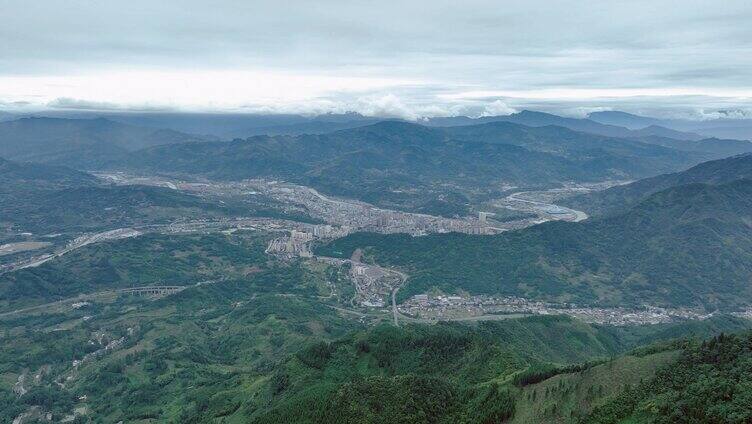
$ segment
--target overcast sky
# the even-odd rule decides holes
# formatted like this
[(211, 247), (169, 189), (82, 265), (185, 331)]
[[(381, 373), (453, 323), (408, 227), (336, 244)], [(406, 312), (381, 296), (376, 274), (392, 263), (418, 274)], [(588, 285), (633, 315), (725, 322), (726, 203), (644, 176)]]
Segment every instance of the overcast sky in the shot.
[(405, 1), (304, 1), (32, 0), (0, 0), (0, 110), (31, 110), (37, 108), (299, 112), (307, 113), (357, 111), (368, 115), (393, 115), (407, 117), (466, 114), (506, 114), (526, 107), (578, 116), (593, 110), (616, 109), (666, 116), (713, 117), (720, 111), (752, 117), (752, 2), (747, 0), (701, 1), (530, 1)]

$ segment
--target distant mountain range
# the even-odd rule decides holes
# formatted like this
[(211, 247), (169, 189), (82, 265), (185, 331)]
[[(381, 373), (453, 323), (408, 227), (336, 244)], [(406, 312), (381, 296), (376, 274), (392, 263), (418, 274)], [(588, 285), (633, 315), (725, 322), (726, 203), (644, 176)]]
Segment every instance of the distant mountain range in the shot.
[(294, 135), (305, 133), (321, 133), (371, 124), (377, 122), (391, 119), (382, 117), (367, 117), (356, 113), (326, 114), (310, 116), (287, 114), (244, 114), (222, 113), (180, 113), (158, 112), (141, 113), (133, 112), (126, 113), (108, 112), (78, 112), (49, 111), (27, 115), (0, 114), (0, 122), (17, 120), (21, 118), (42, 117), (56, 119), (81, 120), (103, 119), (131, 126), (155, 129), (168, 129), (178, 132), (228, 140), (266, 134), (275, 135), (285, 134)]
[[(143, 113), (134, 112), (122, 113), (115, 112), (49, 111), (23, 115), (17, 115), (0, 112), (0, 122), (35, 116), (52, 118), (83, 119), (103, 118), (128, 125), (156, 129), (168, 129), (182, 133), (199, 134), (222, 139), (245, 138), (256, 135), (286, 135), (319, 134), (366, 125), (385, 120), (401, 120), (397, 118), (365, 116), (355, 113), (308, 115), (279, 114), (197, 113), (157, 112)], [(580, 131), (618, 137), (630, 137), (657, 136), (691, 140), (710, 138), (752, 140), (752, 119), (732, 119), (733, 114), (716, 113), (722, 118), (699, 120), (675, 119), (660, 119), (616, 111), (593, 112), (584, 119), (567, 118), (547, 113), (524, 110), (510, 115), (472, 118), (465, 116), (428, 118), (417, 122), (429, 126), (449, 126), (472, 125), (498, 121), (511, 122), (531, 126), (556, 125)]]
[(494, 116), (475, 119), (435, 118), (427, 121), (428, 125), (445, 126), (470, 125), (485, 122), (509, 122), (526, 126), (537, 127), (554, 125), (581, 132), (603, 135), (612, 137), (637, 138), (648, 136), (667, 136), (682, 140), (698, 140), (705, 137), (697, 134), (685, 133), (656, 125), (642, 127), (638, 130), (633, 130), (620, 126), (605, 124), (589, 119), (568, 118), (546, 113), (525, 110), (521, 112), (505, 116)]
[(0, 122), (0, 157), (20, 161), (28, 161), (69, 165), (83, 169), (94, 163), (109, 161), (136, 150), (157, 145), (204, 141), (212, 138), (194, 136), (170, 130), (146, 128), (124, 124), (101, 118), (92, 119), (23, 118), (15, 121)]
[[(602, 124), (620, 126), (635, 130), (641, 129), (650, 126), (660, 126), (683, 132), (693, 132), (701, 134), (707, 137), (724, 138), (746, 140), (752, 140), (752, 119), (734, 119), (729, 113), (727, 118), (720, 117), (712, 119), (700, 120), (678, 119), (658, 119), (617, 111), (604, 111), (602, 112), (594, 112), (588, 115), (588, 119)], [(721, 112), (720, 116), (725, 116)]]
[[(611, 179), (635, 179), (681, 170), (703, 161), (752, 151), (752, 143), (735, 140), (697, 139), (695, 135), (654, 127), (637, 130), (602, 124), (590, 120), (565, 118), (543, 113), (526, 111), (505, 117), (433, 119), (422, 125), (397, 120), (376, 122), (358, 115), (326, 115), (295, 123), (292, 117), (277, 117), (276, 126), (254, 127), (259, 131), (275, 134), (298, 128), (294, 132), (314, 132), (300, 135), (262, 135), (223, 143), (212, 137), (126, 124), (102, 118), (92, 119), (28, 118), (0, 123), (0, 156), (8, 159), (62, 165), (85, 170), (117, 169), (142, 172), (167, 172), (229, 180), (260, 177), (278, 178), (312, 186), (325, 192), (361, 199), (386, 207), (450, 215), (467, 213), (470, 192), (486, 196), (503, 185), (536, 186), (557, 184), (564, 181), (590, 182)], [(223, 118), (236, 124), (231, 116)], [(258, 125), (270, 122), (259, 119)]]
[(536, 128), (503, 122), (495, 122), (473, 126), (438, 128), (396, 121), (386, 121), (371, 125), (319, 135), (285, 136), (259, 136), (223, 143), (208, 142), (158, 146), (134, 152), (121, 161), (113, 161), (105, 166), (147, 172), (168, 172), (228, 180), (262, 177), (277, 178), (314, 187), (328, 193), (356, 198), (392, 208), (418, 210), (425, 203), (449, 192), (487, 191), (503, 184), (532, 186), (555, 184), (562, 181), (599, 181), (607, 179), (633, 179), (678, 170), (717, 156), (704, 152), (682, 151), (635, 140), (576, 132), (565, 128), (549, 126)]

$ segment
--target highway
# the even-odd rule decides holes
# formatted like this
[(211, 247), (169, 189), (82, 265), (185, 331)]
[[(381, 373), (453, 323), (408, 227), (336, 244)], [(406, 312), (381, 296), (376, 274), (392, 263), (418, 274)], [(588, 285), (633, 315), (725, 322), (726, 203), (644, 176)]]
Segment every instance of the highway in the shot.
[(80, 236), (61, 249), (55, 252), (27, 259), (5, 266), (0, 274), (27, 268), (37, 267), (51, 260), (62, 256), (87, 245), (104, 241), (133, 237), (143, 234), (136, 230), (129, 228), (121, 228), (119, 229), (111, 230), (93, 234)]
[(396, 287), (392, 290), (391, 294), (391, 298), (393, 317), (395, 326), (399, 327), (398, 316), (399, 314), (396, 302), (396, 294), (400, 287)]
[(560, 215), (569, 215), (575, 217), (572, 219), (568, 219), (568, 221), (579, 222), (588, 218), (588, 216), (585, 212), (572, 209), (551, 203), (540, 201), (521, 198), (517, 196), (532, 193), (523, 191), (514, 193), (506, 197), (505, 200), (530, 204), (537, 213), (548, 220), (554, 219), (550, 217), (555, 216), (555, 215), (545, 212), (544, 208), (559, 208), (565, 212)]

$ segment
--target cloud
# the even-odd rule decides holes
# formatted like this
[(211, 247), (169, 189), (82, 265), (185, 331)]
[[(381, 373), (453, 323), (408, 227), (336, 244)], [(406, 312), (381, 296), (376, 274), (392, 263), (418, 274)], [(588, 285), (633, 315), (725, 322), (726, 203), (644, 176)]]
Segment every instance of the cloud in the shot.
[(510, 106), (502, 100), (496, 100), (486, 106), (480, 116), (494, 116), (509, 115), (518, 111)]
[(696, 110), (694, 118), (701, 120), (728, 119), (752, 119), (752, 108), (745, 109), (733, 109), (711, 110), (702, 109)]
[(359, 98), (354, 106), (354, 111), (367, 116), (396, 117), (414, 121), (421, 117), (418, 114), (403, 103), (398, 97), (393, 94), (388, 94), (384, 95), (374, 95)]
[(122, 109), (141, 108), (224, 111), (263, 110), (334, 111), (352, 109), (416, 119), (428, 115), (501, 113), (535, 107), (577, 115), (589, 108), (640, 109), (684, 114), (701, 109), (712, 111), (746, 109), (752, 101), (752, 79), (747, 77), (752, 66), (752, 10), (747, 0), (726, 0), (721, 8), (709, 1), (677, 2), (640, 0), (626, 2), (534, 0), (439, 2), (433, 0), (361, 2), (289, 0), (285, 2), (220, 0), (211, 3), (198, 0), (109, 2), (36, 0), (4, 0), (0, 40), (0, 97), (8, 102), (25, 101), (41, 107)]
[(175, 109), (167, 107), (155, 106), (146, 104), (136, 105), (131, 105), (100, 101), (91, 101), (66, 97), (61, 97), (47, 102), (46, 106), (52, 109), (79, 110), (88, 111), (124, 111), (153, 112), (174, 111)]

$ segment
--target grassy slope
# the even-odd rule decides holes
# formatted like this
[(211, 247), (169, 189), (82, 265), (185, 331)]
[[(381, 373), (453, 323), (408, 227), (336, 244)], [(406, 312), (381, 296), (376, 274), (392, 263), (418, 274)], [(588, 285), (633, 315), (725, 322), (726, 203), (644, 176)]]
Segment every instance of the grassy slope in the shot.
[(594, 410), (584, 421), (597, 424), (614, 423), (749, 423), (752, 419), (752, 386), (750, 382), (752, 375), (752, 334), (748, 332), (730, 336), (722, 334), (706, 342), (693, 344), (684, 349), (678, 360), (660, 369), (654, 378), (624, 389), (620, 394)]
[(606, 403), (621, 393), (625, 385), (635, 385), (653, 378), (658, 369), (674, 361), (679, 355), (679, 351), (672, 350), (641, 356), (626, 355), (579, 372), (559, 374), (542, 382), (525, 386), (516, 394), (516, 413), (511, 423), (517, 424), (552, 423), (565, 423), (576, 422), (595, 408)]

